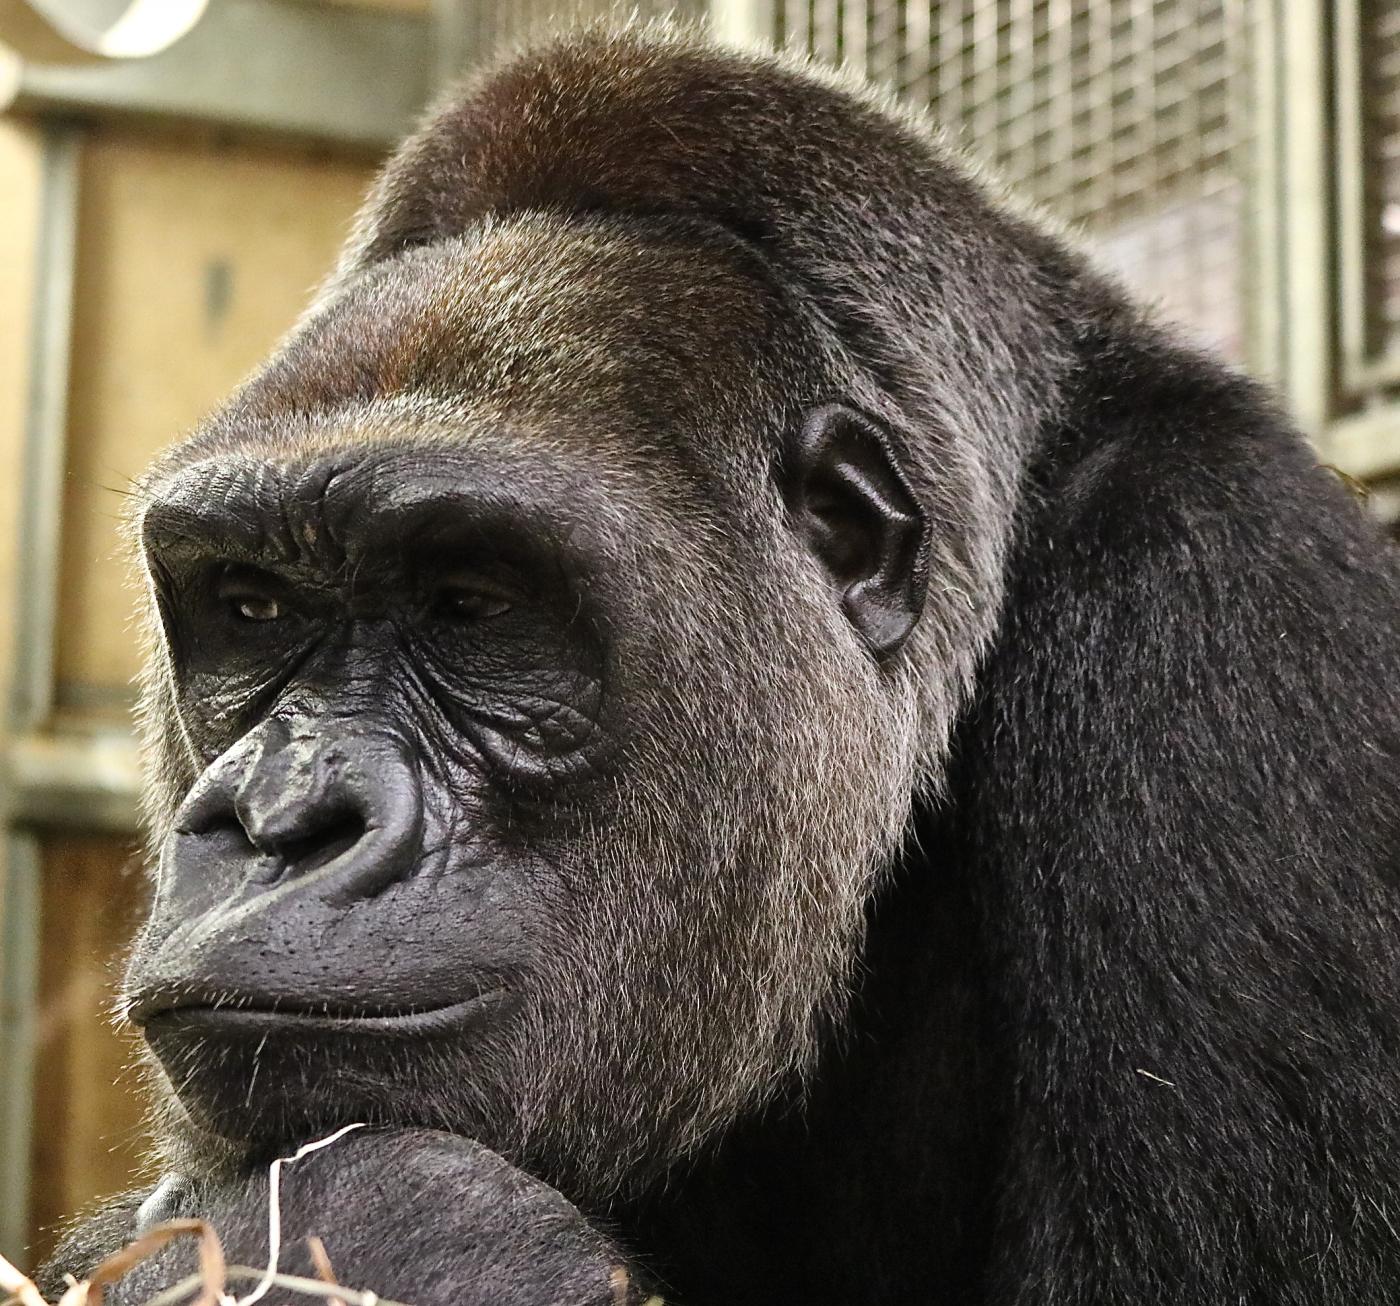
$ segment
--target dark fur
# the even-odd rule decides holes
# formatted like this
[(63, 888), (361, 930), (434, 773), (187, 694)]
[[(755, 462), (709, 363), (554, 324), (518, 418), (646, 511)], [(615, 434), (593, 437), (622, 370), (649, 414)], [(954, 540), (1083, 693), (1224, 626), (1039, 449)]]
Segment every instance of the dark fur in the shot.
[[(701, 931), (681, 986), (716, 1005), (667, 1038), (625, 983), (610, 1009), (579, 1007), (605, 1062), (569, 1083), (520, 1070), (520, 1130), (489, 1116), (490, 1142), (605, 1220), (683, 1302), (1250, 1303), (1389, 1303), (1400, 1289), (1400, 866), (1400, 584), (1394, 555), (1259, 388), (1150, 325), (1058, 239), (995, 202), (916, 125), (779, 62), (729, 56), (672, 36), (591, 34), (522, 57), (468, 88), (399, 153), (384, 175), (336, 278), (288, 346), (224, 413), (153, 473), (152, 486), (198, 458), (335, 441), (348, 412), (386, 422), (384, 399), (453, 405), (463, 387), (442, 312), (430, 308), (440, 249), (495, 223), (547, 254), (562, 229), (695, 242), (699, 281), (733, 268), (763, 290), (718, 312), (702, 294), (670, 319), (659, 305), (687, 294), (674, 271), (630, 274), (682, 340), (686, 313), (715, 313), (698, 334), (705, 367), (643, 334), (644, 375), (519, 355), (496, 361), (480, 382), (507, 413), (594, 414), (599, 428), (677, 432), (691, 480), (713, 487), (716, 535), (697, 546), (727, 556), (724, 529), (752, 532), (791, 592), (771, 621), (731, 598), (736, 691), (765, 703), (761, 660), (818, 695), (803, 708), (831, 745), (755, 744), (754, 810), (791, 785), (798, 814), (770, 832), (778, 865), (847, 865), (816, 918), (771, 899), (772, 992), (750, 956)], [(887, 425), (934, 531), (929, 602), (919, 629), (875, 677), (813, 613), (802, 564), (781, 559), (760, 486), (802, 409), (838, 394)], [(158, 833), (191, 780), (156, 677), (148, 700), (160, 783), (151, 802)], [(703, 730), (682, 742), (674, 781), (710, 822), (700, 783), (726, 784), (723, 752), (705, 753)], [(685, 636), (672, 607), (703, 568), (660, 526), (677, 587), (653, 592), (662, 629)], [(652, 477), (658, 503), (684, 502), (678, 475), (617, 446), (621, 495)], [(614, 291), (607, 267), (559, 290), (581, 321)], [(56, 1263), (80, 1270), (126, 1226), (115, 1219), (73, 1242)], [(167, 1129), (173, 1164), (197, 1169), (206, 1143)], [(617, 317), (601, 310), (581, 332), (608, 359)], [(743, 849), (744, 802), (714, 801)], [(792, 755), (831, 761), (820, 793)], [(655, 579), (643, 540), (627, 563)], [(768, 1031), (745, 1044), (721, 1019)]]

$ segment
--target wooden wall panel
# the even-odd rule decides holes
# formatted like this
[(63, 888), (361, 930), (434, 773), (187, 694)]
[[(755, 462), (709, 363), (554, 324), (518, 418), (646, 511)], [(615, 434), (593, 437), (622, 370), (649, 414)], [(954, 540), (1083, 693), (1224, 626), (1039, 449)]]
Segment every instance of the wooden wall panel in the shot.
[(33, 1160), (32, 1263), (39, 1263), (51, 1248), (59, 1224), (97, 1199), (129, 1188), (140, 1173), (143, 1134), (134, 1038), (113, 1028), (110, 1018), (122, 953), (138, 917), (144, 889), (130, 846), (111, 839), (64, 837), (46, 843), (41, 908), (41, 948)]
[(370, 165), (272, 147), (208, 144), (107, 131), (86, 145), (82, 172), (77, 293), (59, 655), (60, 700), (79, 707), (94, 697), (120, 696), (138, 667), (128, 622), (131, 600), (117, 535), (125, 488), (155, 452), (187, 430), (258, 362), (294, 319), (330, 266), (374, 170)]

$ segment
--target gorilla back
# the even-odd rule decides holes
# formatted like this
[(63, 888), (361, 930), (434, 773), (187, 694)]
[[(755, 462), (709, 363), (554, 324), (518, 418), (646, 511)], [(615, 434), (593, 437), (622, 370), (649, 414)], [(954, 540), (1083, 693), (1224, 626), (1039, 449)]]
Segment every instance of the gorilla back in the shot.
[[(152, 598), (146, 692), (154, 905), (129, 967), (126, 999), (154, 1055), (158, 1137), (171, 1173), (194, 1178), (185, 1212), (241, 1210), (230, 1194), (272, 1154), (352, 1121), (473, 1140), (568, 1198), (683, 1302), (1382, 1303), (1400, 1291), (1400, 781), (1400, 576), (1390, 549), (1258, 386), (1160, 330), (1056, 236), (997, 199), (916, 121), (827, 76), (661, 32), (592, 31), (517, 57), (473, 81), (397, 153), (372, 194), (337, 272), (271, 361), (144, 480), (134, 521)], [(77, 1272), (140, 1222), (137, 1193), (77, 1234), (56, 1265)], [(386, 1208), (380, 1238), (331, 1252), (373, 1276), (379, 1248), (415, 1232)], [(447, 1300), (476, 1300), (467, 1259)]]

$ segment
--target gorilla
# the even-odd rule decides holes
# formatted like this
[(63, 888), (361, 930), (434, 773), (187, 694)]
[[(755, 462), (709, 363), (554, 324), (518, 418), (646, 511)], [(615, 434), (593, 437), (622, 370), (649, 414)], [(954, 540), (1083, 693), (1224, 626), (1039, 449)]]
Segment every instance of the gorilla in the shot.
[[(995, 193), (920, 122), (867, 91), (784, 58), (731, 53), (676, 29), (582, 30), (488, 69), (436, 112), (387, 164), (328, 283), (269, 363), (143, 479), (132, 521), (150, 602), (144, 704), (154, 898), (127, 971), (123, 1007), (150, 1047), (161, 1182), (89, 1215), (48, 1267), (52, 1287), (170, 1215), (212, 1220), (235, 1259), (263, 1265), (278, 1214), (282, 1269), (309, 1273), (304, 1237), (321, 1236), (340, 1282), (415, 1303), (871, 1303), (1245, 1306), (1392, 1303), (1400, 1289), (1400, 568), (1388, 545), (1259, 386), (1160, 327), (1043, 221)], [(109, 1290), (109, 1301), (138, 1304), (178, 1280), (192, 1262), (170, 1249)], [(365, 1125), (287, 1168), (274, 1213), (268, 1163), (350, 1124)]]

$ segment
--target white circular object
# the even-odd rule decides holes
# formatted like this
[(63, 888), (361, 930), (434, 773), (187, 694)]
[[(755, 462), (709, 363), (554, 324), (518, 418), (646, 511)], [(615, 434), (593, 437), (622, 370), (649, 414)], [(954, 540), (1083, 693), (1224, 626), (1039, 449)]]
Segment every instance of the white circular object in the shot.
[(111, 24), (98, 28), (69, 12), (61, 0), (0, 0), (0, 40), (23, 58), (35, 61), (70, 62), (98, 59), (134, 59), (159, 54), (193, 29), (205, 12), (209, 0), (131, 0)]

